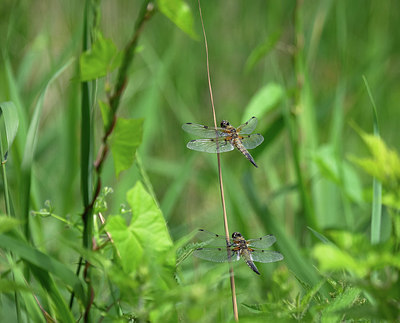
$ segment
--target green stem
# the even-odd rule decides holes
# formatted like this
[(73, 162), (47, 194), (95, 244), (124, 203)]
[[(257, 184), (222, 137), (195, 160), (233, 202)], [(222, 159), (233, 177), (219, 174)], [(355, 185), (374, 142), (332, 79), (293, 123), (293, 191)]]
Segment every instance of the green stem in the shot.
[[(372, 205), (371, 228), (371, 244), (378, 244), (381, 240), (381, 233), (382, 211), (382, 184), (377, 178), (373, 178), (373, 200)], [(373, 123), (374, 136), (380, 137), (378, 119), (376, 106), (366, 78), (363, 75), (363, 79), (372, 105)]]
[[(5, 207), (7, 216), (10, 216), (11, 214), (9, 195), (8, 184), (6, 170), (6, 159), (2, 159), (5, 157), (4, 156), (3, 146), (1, 138), (0, 139), (0, 155), (2, 172), (2, 176), (4, 188)], [(21, 322), (22, 321), (21, 310), (20, 299), (17, 291), (14, 292), (14, 297), (16, 309), (17, 322)], [(15, 284), (15, 278), (13, 273), (12, 278)], [(14, 259), (14, 255), (10, 252), (11, 257)]]

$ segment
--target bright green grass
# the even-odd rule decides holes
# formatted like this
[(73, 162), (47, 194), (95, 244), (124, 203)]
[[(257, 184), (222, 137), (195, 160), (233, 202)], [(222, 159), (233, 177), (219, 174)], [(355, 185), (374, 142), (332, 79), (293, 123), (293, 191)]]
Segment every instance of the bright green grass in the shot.
[[(223, 226), (215, 156), (188, 150), (185, 144), (194, 137), (182, 132), (181, 125), (186, 122), (213, 125), (207, 85), (205, 53), (196, 1), (188, 1), (194, 24), (173, 12), (181, 1), (158, 1), (160, 9), (144, 25), (127, 74), (128, 81), (116, 113), (117, 117), (143, 119), (143, 136), (133, 165), (116, 176), (115, 155), (109, 153), (101, 169), (101, 186), (113, 189), (94, 206), (94, 212), (101, 212), (115, 238), (115, 244), (105, 243), (107, 236), (99, 220), (84, 227), (80, 216), (93, 197), (97, 179), (92, 166), (104, 136), (104, 119), (97, 101), (106, 101), (120, 78), (112, 60), (107, 76), (81, 84), (79, 77), (80, 54), (102, 35), (123, 52), (133, 33), (143, 1), (93, 2), (94, 9), (81, 1), (3, 2), (1, 7), (0, 34), (2, 49), (0, 76), (0, 103), (14, 103), (19, 127), (2, 170), (0, 245), (1, 249), (0, 312), (1, 321), (43, 320), (37, 300), (51, 317), (64, 321), (78, 321), (90, 299), (81, 266), (79, 278), (75, 276), (80, 256), (92, 263), (88, 275), (95, 297), (86, 321), (128, 319), (198, 322), (233, 320), (227, 265), (210, 263), (191, 257), (191, 233), (200, 228), (223, 234)], [(348, 320), (360, 318), (398, 321), (400, 260), (398, 256), (400, 229), (398, 213), (399, 170), (395, 152), (399, 150), (398, 129), (400, 93), (398, 75), (400, 40), (397, 36), (400, 7), (397, 1), (327, 1), (281, 2), (259, 1), (248, 2), (202, 2), (203, 16), (208, 39), (211, 74), (217, 117), (238, 125), (251, 114), (260, 120), (256, 131), (264, 134), (265, 143), (251, 152), (260, 168), (256, 169), (236, 151), (221, 155), (229, 228), (251, 238), (273, 233), (277, 238), (276, 248), (286, 257), (282, 262), (259, 266), (262, 276), (257, 276), (243, 263), (234, 264), (240, 319), (245, 322), (276, 320)], [(376, 135), (378, 119), (380, 136), (389, 149), (377, 140), (372, 145), (360, 131)], [(2, 153), (8, 150), (4, 120), (11, 120), (1, 116)], [(148, 242), (143, 232), (159, 232)], [(75, 293), (73, 308), (68, 308), (72, 289)], [(99, 250), (89, 250), (93, 237)], [(147, 212), (151, 213), (151, 223), (145, 221)], [(184, 259), (175, 269), (175, 259)], [(141, 247), (147, 256), (140, 258)], [(115, 137), (109, 139), (115, 149)], [(139, 120), (134, 131), (140, 132)]]

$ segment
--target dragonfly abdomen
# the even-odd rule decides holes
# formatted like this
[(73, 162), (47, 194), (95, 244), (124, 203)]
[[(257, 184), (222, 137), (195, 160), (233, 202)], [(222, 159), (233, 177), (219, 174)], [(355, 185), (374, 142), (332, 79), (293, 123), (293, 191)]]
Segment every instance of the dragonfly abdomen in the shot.
[(240, 139), (238, 138), (233, 138), (232, 142), (235, 147), (244, 155), (245, 155), (248, 160), (256, 167), (258, 167), (253, 158), (246, 148), (243, 145)]
[(246, 260), (247, 265), (257, 274), (260, 275), (260, 271), (259, 273), (258, 269), (253, 262), (254, 261), (249, 260)]

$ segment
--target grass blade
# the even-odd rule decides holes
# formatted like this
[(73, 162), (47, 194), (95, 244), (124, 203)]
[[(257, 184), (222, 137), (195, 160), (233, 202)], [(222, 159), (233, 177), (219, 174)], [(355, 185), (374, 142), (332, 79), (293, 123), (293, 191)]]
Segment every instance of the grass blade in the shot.
[(0, 234), (0, 247), (5, 249), (12, 250), (14, 254), (20, 257), (36, 267), (53, 274), (59, 278), (67, 285), (71, 286), (80, 299), (84, 299), (84, 290), (82, 281), (78, 278), (75, 275), (71, 270), (66, 267), (66, 265), (34, 248), (27, 243), (5, 234)]
[[(378, 244), (381, 240), (381, 234), (382, 212), (382, 183), (378, 179), (374, 177), (373, 180), (373, 199), (372, 206), (371, 229), (371, 244)], [(363, 76), (363, 80), (365, 84), (372, 106), (373, 123), (374, 135), (380, 138), (378, 119), (376, 106), (366, 78), (367, 77)]]

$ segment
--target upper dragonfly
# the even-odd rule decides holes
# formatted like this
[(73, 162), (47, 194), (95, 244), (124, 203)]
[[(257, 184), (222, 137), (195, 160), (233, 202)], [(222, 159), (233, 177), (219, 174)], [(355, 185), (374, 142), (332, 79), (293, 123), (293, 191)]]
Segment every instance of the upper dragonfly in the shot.
[(215, 262), (238, 261), (241, 257), (253, 271), (259, 275), (261, 275), (254, 263), (255, 262), (267, 263), (279, 261), (283, 259), (283, 255), (277, 251), (264, 250), (264, 248), (268, 248), (276, 242), (276, 238), (272, 235), (268, 235), (255, 239), (245, 240), (243, 236), (238, 232), (234, 232), (228, 244), (225, 237), (217, 234), (212, 233), (202, 229), (200, 229), (198, 234), (199, 238), (213, 246), (214, 247), (199, 248), (194, 251), (195, 256), (203, 259)]
[(256, 168), (257, 166), (253, 158), (247, 149), (252, 149), (260, 145), (265, 140), (261, 134), (251, 134), (257, 126), (257, 117), (253, 117), (245, 123), (236, 128), (230, 125), (228, 121), (224, 120), (220, 123), (221, 127), (217, 127), (217, 129), (208, 126), (190, 123), (185, 123), (182, 127), (186, 132), (209, 139), (203, 139), (191, 140), (187, 145), (188, 148), (194, 150), (211, 153), (220, 153), (230, 151), (236, 147)]

